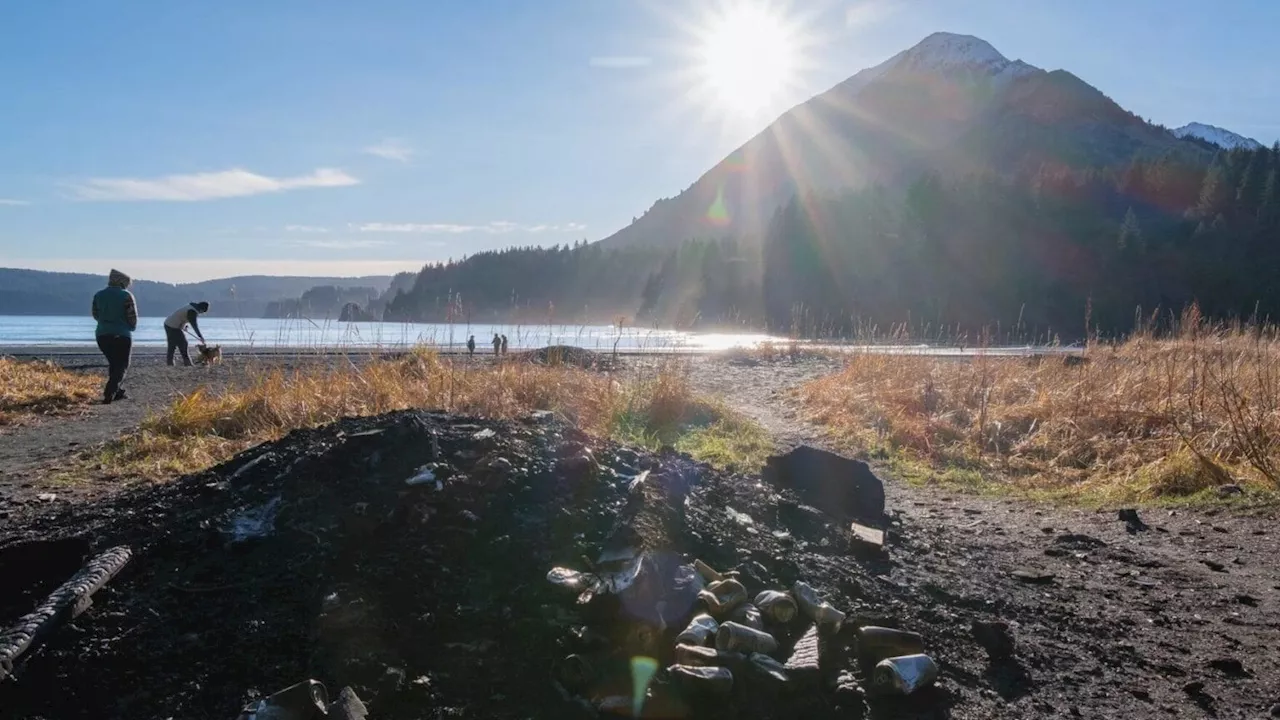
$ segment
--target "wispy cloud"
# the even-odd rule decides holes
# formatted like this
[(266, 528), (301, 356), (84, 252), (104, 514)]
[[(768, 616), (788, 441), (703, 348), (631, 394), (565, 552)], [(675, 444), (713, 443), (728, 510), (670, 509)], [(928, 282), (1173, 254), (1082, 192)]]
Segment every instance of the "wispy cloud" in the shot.
[(296, 233), (319, 234), (329, 233), (330, 229), (325, 227), (295, 224), (285, 225), (285, 231)]
[(337, 187), (355, 185), (360, 181), (339, 169), (331, 168), (320, 168), (307, 175), (273, 178), (238, 168), (224, 171), (183, 175), (171, 175), (154, 179), (124, 178), (94, 178), (71, 186), (78, 199), (93, 201), (198, 201), (257, 195), (306, 188)]
[(652, 58), (645, 56), (596, 56), (590, 58), (589, 65), (593, 67), (611, 69), (632, 69), (650, 66), (653, 62)]
[(305, 247), (315, 249), (337, 250), (356, 249), (365, 249), (392, 245), (391, 241), (365, 238), (336, 238), (330, 239), (312, 238), (300, 239), (288, 239), (284, 244), (297, 247)]
[(523, 224), (504, 221), (493, 221), (481, 225), (444, 223), (393, 223), (375, 222), (349, 225), (350, 230), (369, 233), (458, 234), (477, 233), (502, 234), (514, 232), (539, 233), (550, 232), (577, 232), (585, 230), (586, 226), (580, 223), (550, 224)]
[(0, 198), (0, 206), (22, 206), (31, 205), (30, 201), (22, 200), (18, 199)]
[(376, 144), (365, 148), (364, 152), (378, 157), (403, 163), (407, 163), (414, 154), (414, 150), (403, 141), (397, 138), (387, 138)]
[(851, 29), (862, 29), (879, 22), (891, 15), (898, 9), (899, 0), (856, 0), (847, 7), (845, 13), (846, 26)]

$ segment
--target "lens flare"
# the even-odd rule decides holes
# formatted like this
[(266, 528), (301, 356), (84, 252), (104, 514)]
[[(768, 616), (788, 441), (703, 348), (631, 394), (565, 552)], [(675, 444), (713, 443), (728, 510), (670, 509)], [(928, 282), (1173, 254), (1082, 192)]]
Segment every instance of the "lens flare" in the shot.
[(630, 662), (633, 686), (632, 711), (632, 717), (640, 717), (647, 694), (648, 687), (658, 669), (658, 662), (654, 658), (642, 656), (636, 656), (631, 658)]

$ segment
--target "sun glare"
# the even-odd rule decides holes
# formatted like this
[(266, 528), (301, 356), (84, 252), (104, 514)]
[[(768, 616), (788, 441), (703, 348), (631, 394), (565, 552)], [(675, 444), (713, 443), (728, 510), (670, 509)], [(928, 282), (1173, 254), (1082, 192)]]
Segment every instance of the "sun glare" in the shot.
[(703, 91), (724, 110), (739, 115), (749, 116), (768, 109), (784, 89), (797, 81), (799, 47), (796, 34), (783, 13), (766, 4), (740, 2), (724, 5), (704, 22), (698, 59)]

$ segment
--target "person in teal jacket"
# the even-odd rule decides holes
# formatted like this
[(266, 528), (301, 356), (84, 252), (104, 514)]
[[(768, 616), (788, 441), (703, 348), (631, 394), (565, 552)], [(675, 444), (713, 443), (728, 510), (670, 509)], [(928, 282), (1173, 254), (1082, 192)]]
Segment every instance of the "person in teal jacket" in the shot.
[(109, 275), (107, 287), (97, 292), (92, 299), (92, 316), (97, 321), (96, 334), (97, 345), (107, 360), (109, 369), (108, 380), (104, 389), (104, 404), (127, 398), (122, 386), (130, 362), (132, 345), (132, 333), (137, 327), (137, 309), (135, 299), (128, 289), (131, 284), (131, 277), (113, 268)]

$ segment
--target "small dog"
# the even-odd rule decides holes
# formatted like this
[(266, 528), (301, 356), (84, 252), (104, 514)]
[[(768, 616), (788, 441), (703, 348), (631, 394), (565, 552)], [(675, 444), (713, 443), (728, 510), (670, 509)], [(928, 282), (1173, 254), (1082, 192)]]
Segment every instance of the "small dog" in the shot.
[(197, 362), (204, 365), (210, 365), (220, 363), (221, 359), (221, 350), (220, 345), (216, 345), (210, 346), (201, 344), (196, 346), (199, 355)]

